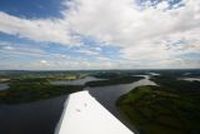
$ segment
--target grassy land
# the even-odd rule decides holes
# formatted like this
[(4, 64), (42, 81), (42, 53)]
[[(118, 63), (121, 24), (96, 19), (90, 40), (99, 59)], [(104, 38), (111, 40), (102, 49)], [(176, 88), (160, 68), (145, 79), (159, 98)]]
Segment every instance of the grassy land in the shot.
[(9, 86), (10, 88), (8, 90), (0, 91), (0, 104), (9, 104), (24, 103), (41, 100), (50, 98), (62, 95), (67, 95), (71, 93), (83, 90), (84, 87), (89, 86), (93, 87), (94, 86), (102, 86), (119, 84), (126, 83), (130, 83), (135, 81), (141, 79), (140, 77), (136, 77), (124, 76), (119, 77), (119, 76), (112, 79), (101, 81), (88, 82), (87, 84), (82, 86), (78, 85), (54, 85), (50, 84), (50, 81), (55, 80), (65, 80), (74, 77), (78, 78), (80, 77), (84, 77), (84, 75), (71, 75), (64, 76), (66, 75), (58, 76), (53, 76), (55, 75), (49, 76), (50, 75), (43, 77), (35, 77), (32, 75), (20, 75), (22, 76), (12, 77), (8, 77), (10, 78), (9, 82)]
[(200, 100), (200, 94), (196, 92), (196, 95), (192, 94), (188, 95), (183, 92), (175, 92), (165, 87), (147, 86), (143, 86), (137, 88), (133, 90), (127, 94), (119, 98), (117, 102), (117, 106), (121, 109), (131, 122), (141, 134), (196, 134), (200, 134), (200, 106), (199, 108)]
[(176, 92), (188, 93), (191, 94), (200, 92), (200, 82), (196, 81), (192, 81), (178, 80), (178, 77), (172, 76), (172, 75), (170, 76), (162, 75), (160, 76), (156, 76), (151, 78), (151, 80), (155, 82), (159, 85), (163, 87), (165, 87), (170, 90)]
[(51, 98), (56, 96), (65, 95), (69, 94), (70, 93), (82, 90), (84, 88), (81, 86), (59, 86), (51, 85), (46, 78), (19, 78), (21, 79), (17, 79), (11, 80), (9, 86), (11, 87), (7, 90), (3, 91), (0, 92), (0, 103), (3, 104), (8, 104), (25, 103), (29, 102), (34, 101)]

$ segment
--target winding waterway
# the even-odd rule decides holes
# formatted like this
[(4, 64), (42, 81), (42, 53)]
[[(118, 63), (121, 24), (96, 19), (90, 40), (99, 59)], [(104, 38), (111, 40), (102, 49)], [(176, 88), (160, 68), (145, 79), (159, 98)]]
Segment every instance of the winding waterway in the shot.
[(136, 87), (144, 85), (156, 85), (155, 83), (150, 80), (149, 81), (149, 76), (144, 76), (144, 79), (128, 84), (122, 84), (109, 86), (99, 87), (94, 87), (90, 88), (90, 87), (85, 88), (85, 90), (88, 90), (90, 94), (94, 97), (105, 107), (112, 113), (117, 116), (118, 116), (118, 111), (115, 105), (116, 102), (119, 97), (127, 93)]
[[(44, 100), (39, 101), (25, 104), (11, 105), (0, 105), (0, 117), (1, 121), (0, 134), (53, 134), (55, 130), (57, 124), (60, 119), (63, 109), (64, 103), (67, 97), (68, 96), (60, 96), (60, 97)], [(122, 84), (109, 86), (99, 87), (87, 87), (83, 90), (88, 90), (91, 95), (97, 100), (113, 114), (124, 123), (127, 125), (126, 120), (120, 115), (118, 110), (115, 105), (116, 100), (122, 95), (125, 94), (134, 88), (138, 86), (145, 85), (155, 85), (155, 83), (149, 80), (149, 76), (143, 75), (144, 79), (128, 84)], [(94, 77), (89, 76), (82, 79), (77, 80), (73, 81), (58, 81), (53, 84), (78, 85), (83, 85), (87, 82), (92, 81), (101, 80), (103, 79), (98, 79)]]
[(122, 84), (109, 86), (99, 87), (92, 87), (94, 88), (87, 87), (86, 90), (88, 90), (90, 94), (94, 97), (116, 117), (123, 123), (133, 131), (137, 131), (135, 129), (126, 118), (122, 114), (116, 106), (116, 102), (119, 97), (129, 92), (135, 88), (139, 86), (146, 85), (155, 85), (157, 84), (150, 80), (149, 81), (150, 76), (146, 75), (139, 75), (145, 78), (138, 81), (128, 84)]

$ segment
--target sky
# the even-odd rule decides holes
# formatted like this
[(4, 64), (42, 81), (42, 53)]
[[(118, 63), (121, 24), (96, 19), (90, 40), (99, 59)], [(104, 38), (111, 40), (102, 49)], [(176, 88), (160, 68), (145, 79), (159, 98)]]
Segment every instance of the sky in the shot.
[(155, 69), (159, 68), (163, 69), (170, 68), (200, 68), (200, 0), (108, 0), (41, 0), (0, 0), (0, 70), (10, 69), (25, 70), (61, 70), (116, 69)]

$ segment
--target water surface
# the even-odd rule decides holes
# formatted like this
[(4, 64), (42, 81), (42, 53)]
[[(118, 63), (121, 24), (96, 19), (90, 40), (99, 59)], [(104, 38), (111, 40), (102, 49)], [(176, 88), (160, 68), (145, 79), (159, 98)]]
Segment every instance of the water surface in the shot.
[(89, 91), (89, 93), (107, 109), (116, 117), (130, 129), (135, 132), (137, 132), (137, 131), (127, 119), (124, 115), (121, 114), (119, 110), (116, 106), (116, 102), (119, 97), (127, 93), (133, 89), (139, 86), (146, 85), (157, 85), (154, 82), (149, 80), (150, 76), (146, 75), (138, 75), (136, 76), (144, 77), (144, 79), (128, 84), (122, 84), (109, 86), (99, 87), (95, 87), (89, 88), (91, 87), (84, 88)]
[(67, 96), (61, 96), (59, 97), (46, 100), (41, 100), (41, 101), (24, 104), (10, 105), (0, 105), (0, 121), (1, 119), (0, 128), (0, 134), (54, 134), (54, 130), (59, 120), (62, 113), (63, 107), (63, 105)]
[[(68, 96), (61, 96), (59, 97), (53, 98), (25, 104), (9, 105), (0, 105), (0, 117), (1, 121), (0, 134), (54, 134), (56, 126), (60, 119), (63, 109), (64, 103), (67, 97)], [(155, 83), (149, 80), (149, 76), (143, 75), (144, 79), (128, 84), (122, 84), (109, 86), (99, 87), (86, 87), (85, 90), (88, 90), (91, 95), (112, 113), (119, 119), (124, 123), (126, 123), (126, 120), (120, 116), (119, 112), (115, 105), (116, 101), (121, 95), (125, 94), (134, 88), (138, 86), (145, 85), (155, 85)], [(103, 80), (105, 79), (100, 79), (93, 77), (87, 77), (81, 79), (70, 81), (59, 81), (55, 84), (83, 85), (90, 81)]]
[(118, 114), (118, 110), (116, 108), (115, 104), (118, 98), (123, 95), (127, 93), (136, 87), (144, 85), (156, 85), (155, 83), (149, 80), (149, 76), (145, 75), (145, 77), (143, 74), (144, 79), (128, 84), (122, 84), (109, 86), (97, 87), (90, 87), (84, 88), (89, 91), (89, 93), (93, 96), (101, 103), (111, 112), (117, 116)]
[(180, 78), (180, 80), (193, 81), (199, 81), (200, 83), (200, 78)]
[(7, 83), (0, 83), (0, 91), (1, 91), (9, 89), (9, 87)]
[(84, 85), (88, 82), (95, 81), (104, 80), (106, 79), (101, 79), (90, 76), (88, 76), (81, 79), (73, 80), (62, 80), (52, 81), (51, 84), (56, 85)]

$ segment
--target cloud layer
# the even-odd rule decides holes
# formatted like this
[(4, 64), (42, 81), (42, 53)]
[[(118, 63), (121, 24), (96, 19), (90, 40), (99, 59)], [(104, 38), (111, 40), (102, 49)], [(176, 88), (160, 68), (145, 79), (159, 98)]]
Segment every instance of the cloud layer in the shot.
[[(86, 55), (92, 55), (96, 57), (95, 62), (87, 59), (87, 63), (83, 63), (82, 68), (104, 68), (105, 65), (109, 68), (189, 68), (200, 68), (200, 58), (196, 58), (200, 53), (200, 1), (194, 0), (185, 0), (175, 3), (174, 4), (171, 0), (158, 2), (156, 4), (151, 1), (115, 0), (100, 0), (96, 1), (92, 0), (75, 0), (71, 1), (64, 1), (62, 4), (66, 6), (66, 10), (60, 11), (64, 18), (34, 19), (20, 18), (0, 11), (0, 32), (16, 36), (23, 39), (24, 38), (39, 42), (55, 43), (69, 47), (79, 47), (78, 53)], [(84, 37), (90, 37), (100, 43), (94, 48), (99, 48), (99, 50), (105, 45), (118, 48), (119, 59), (113, 60), (92, 48), (87, 50), (84, 48), (85, 42), (81, 38)], [(54, 63), (50, 64), (46, 60), (40, 59), (45, 66), (53, 66)], [(66, 65), (62, 67), (68, 69), (70, 63)], [(73, 66), (73, 59), (70, 61)], [(101, 62), (105, 62), (106, 64), (102, 65)]]

